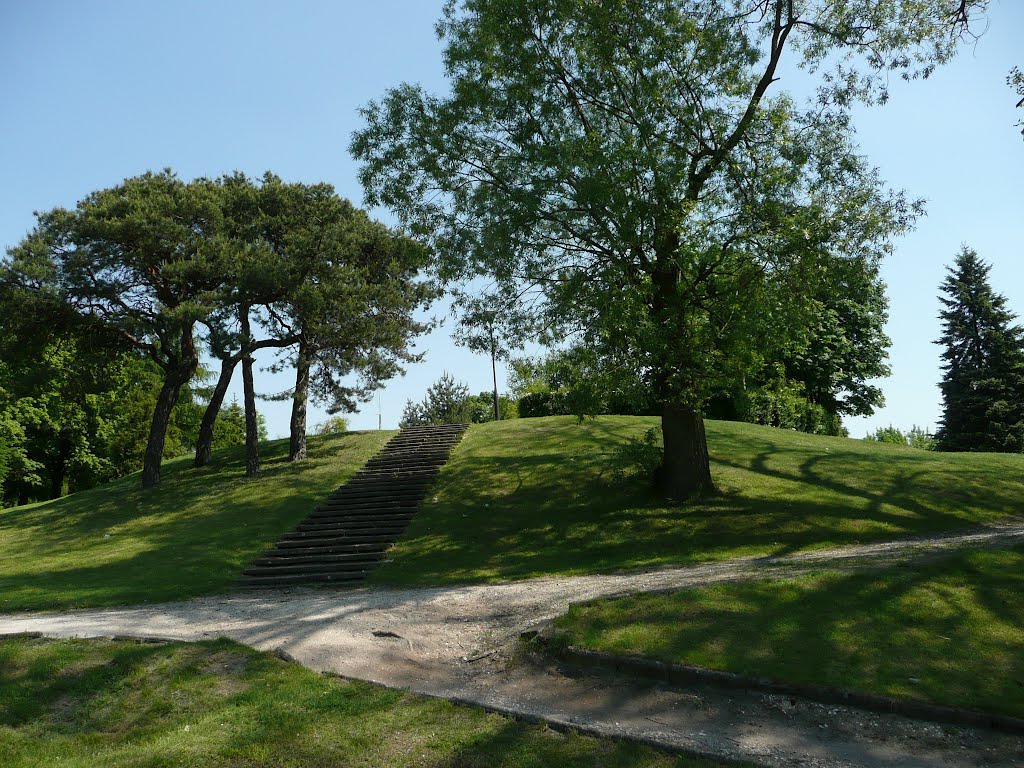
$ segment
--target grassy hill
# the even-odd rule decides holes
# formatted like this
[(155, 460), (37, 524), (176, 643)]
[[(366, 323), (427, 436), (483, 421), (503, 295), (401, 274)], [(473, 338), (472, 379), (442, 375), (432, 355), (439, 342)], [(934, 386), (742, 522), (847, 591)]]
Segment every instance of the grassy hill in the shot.
[[(618, 479), (612, 475), (616, 448), (656, 424), (656, 418), (604, 417), (578, 424), (572, 417), (515, 420), (471, 427), (393, 556), (394, 562), (375, 574), (376, 583), (425, 585), (599, 571), (695, 562), (755, 554), (772, 554), (959, 528), (1024, 512), (1024, 455), (938, 454), (885, 444), (815, 436), (745, 424), (708, 421), (707, 429), (718, 496), (680, 505), (666, 504), (640, 478)], [(311, 440), (309, 461), (295, 465), (286, 461), (286, 440), (265, 445), (261, 477), (245, 480), (243, 449), (221, 451), (212, 466), (196, 471), (187, 458), (167, 463), (160, 488), (144, 493), (135, 476), (60, 500), (0, 511), (0, 611), (111, 605), (185, 598), (228, 589), (245, 565), (300, 520), (329, 492), (354, 472), (394, 433), (367, 431)]]
[(954, 529), (1024, 513), (1024, 455), (944, 454), (852, 439), (824, 437), (740, 423), (708, 421), (706, 425), (717, 496), (690, 503), (670, 506), (639, 479), (614, 480), (611, 465), (616, 446), (658, 424), (655, 418), (602, 417), (579, 424), (570, 416), (491, 423), (472, 427), (447, 464), (432, 495), (393, 552), (394, 563), (376, 572), (378, 584), (435, 584), (589, 572), (697, 562), (746, 555), (768, 555)]
[(219, 450), (210, 466), (194, 470), (189, 456), (165, 463), (159, 488), (143, 492), (137, 473), (101, 487), (53, 501), (0, 510), (0, 611), (111, 605), (185, 598), (226, 589), (253, 559), (310, 512), (315, 503), (355, 472), (395, 433), (369, 432), (310, 438), (308, 461), (293, 464), (287, 461), (287, 439), (261, 446), (262, 472), (254, 481), (244, 477), (244, 448)]

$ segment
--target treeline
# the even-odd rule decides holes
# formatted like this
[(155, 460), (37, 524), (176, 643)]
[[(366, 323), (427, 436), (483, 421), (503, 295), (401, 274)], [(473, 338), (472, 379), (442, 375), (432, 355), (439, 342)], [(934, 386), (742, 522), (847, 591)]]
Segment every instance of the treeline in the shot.
[[(184, 182), (168, 170), (128, 179), (116, 187), (91, 193), (72, 210), (59, 209), (37, 214), (37, 225), (0, 265), (0, 360), (0, 476), (40, 485), (39, 455), (69, 456), (65, 471), (105, 479), (137, 468), (140, 443), (143, 487), (159, 483), (161, 460), (193, 442), (198, 467), (210, 462), (226, 391), (238, 365), (242, 368), (247, 475), (258, 473), (259, 423), (253, 379), (254, 354), (264, 348), (278, 351), (278, 368), (293, 367), (290, 458), (305, 457), (306, 409), (310, 397), (334, 412), (350, 410), (417, 356), (408, 351), (409, 341), (428, 327), (413, 317), (437, 295), (433, 285), (417, 277), (429, 259), (424, 247), (372, 220), (325, 184), (287, 183), (270, 173), (255, 181), (242, 174)], [(41, 400), (77, 409), (78, 437), (67, 441), (55, 431), (36, 427), (46, 419), (33, 409)], [(216, 383), (199, 413), (189, 408), (203, 350), (218, 362)], [(46, 355), (59, 360), (64, 372), (45, 385)], [(85, 445), (107, 440), (110, 447), (90, 453), (104, 459), (89, 466)], [(124, 439), (143, 429), (145, 439)], [(62, 482), (50, 477), (50, 494)], [(46, 444), (43, 452), (33, 448), (33, 441)]]

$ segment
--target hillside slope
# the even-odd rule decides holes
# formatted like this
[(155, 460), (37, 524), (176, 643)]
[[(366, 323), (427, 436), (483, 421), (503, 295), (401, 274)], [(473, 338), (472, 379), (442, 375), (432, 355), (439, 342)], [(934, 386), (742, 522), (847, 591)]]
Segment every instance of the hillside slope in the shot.
[(216, 451), (212, 465), (199, 469), (192, 468), (190, 456), (165, 463), (159, 488), (142, 491), (137, 474), (58, 500), (0, 511), (0, 611), (109, 605), (179, 599), (226, 589), (238, 578), (244, 566), (305, 517), (319, 501), (361, 467), (394, 432), (364, 432), (310, 438), (308, 460), (295, 464), (287, 462), (288, 440), (280, 440), (261, 447), (262, 468), (256, 480), (244, 478), (244, 450), (240, 447)]
[(720, 492), (715, 497), (678, 505), (666, 504), (641, 479), (616, 480), (611, 469), (616, 448), (659, 422), (656, 418), (602, 417), (579, 424), (570, 416), (491, 423), (472, 427), (444, 469), (426, 505), (392, 553), (394, 562), (375, 574), (376, 583), (429, 584), (492, 580), (681, 564), (748, 555), (765, 555), (955, 529), (1024, 513), (1024, 455), (942, 454), (853, 439), (824, 437), (740, 423), (707, 421), (713, 476)]

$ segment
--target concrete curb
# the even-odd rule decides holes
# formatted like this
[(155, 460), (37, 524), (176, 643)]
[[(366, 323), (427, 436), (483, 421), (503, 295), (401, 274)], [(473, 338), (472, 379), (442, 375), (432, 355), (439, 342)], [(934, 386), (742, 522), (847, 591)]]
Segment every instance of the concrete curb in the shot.
[(849, 690), (749, 676), (688, 665), (666, 663), (641, 657), (625, 656), (570, 646), (551, 651), (550, 640), (541, 635), (536, 637), (554, 656), (578, 667), (608, 669), (674, 684), (701, 683), (727, 688), (794, 696), (826, 704), (844, 705), (877, 712), (901, 715), (909, 718), (991, 729), (1016, 734), (1024, 734), (1024, 719)]

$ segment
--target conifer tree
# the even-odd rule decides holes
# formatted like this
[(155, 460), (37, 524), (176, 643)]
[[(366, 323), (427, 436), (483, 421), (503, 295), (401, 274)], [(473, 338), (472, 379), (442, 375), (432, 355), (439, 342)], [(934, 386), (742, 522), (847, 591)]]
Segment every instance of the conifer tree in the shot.
[(944, 308), (939, 315), (943, 323), (943, 334), (936, 343), (946, 346), (942, 355), (944, 376), (940, 385), (945, 410), (936, 436), (939, 450), (1018, 452), (1024, 451), (1024, 330), (1012, 323), (1016, 316), (1007, 309), (1005, 297), (995, 292), (989, 282), (990, 265), (981, 260), (975, 251), (964, 246), (940, 287), (945, 295), (939, 297)]

